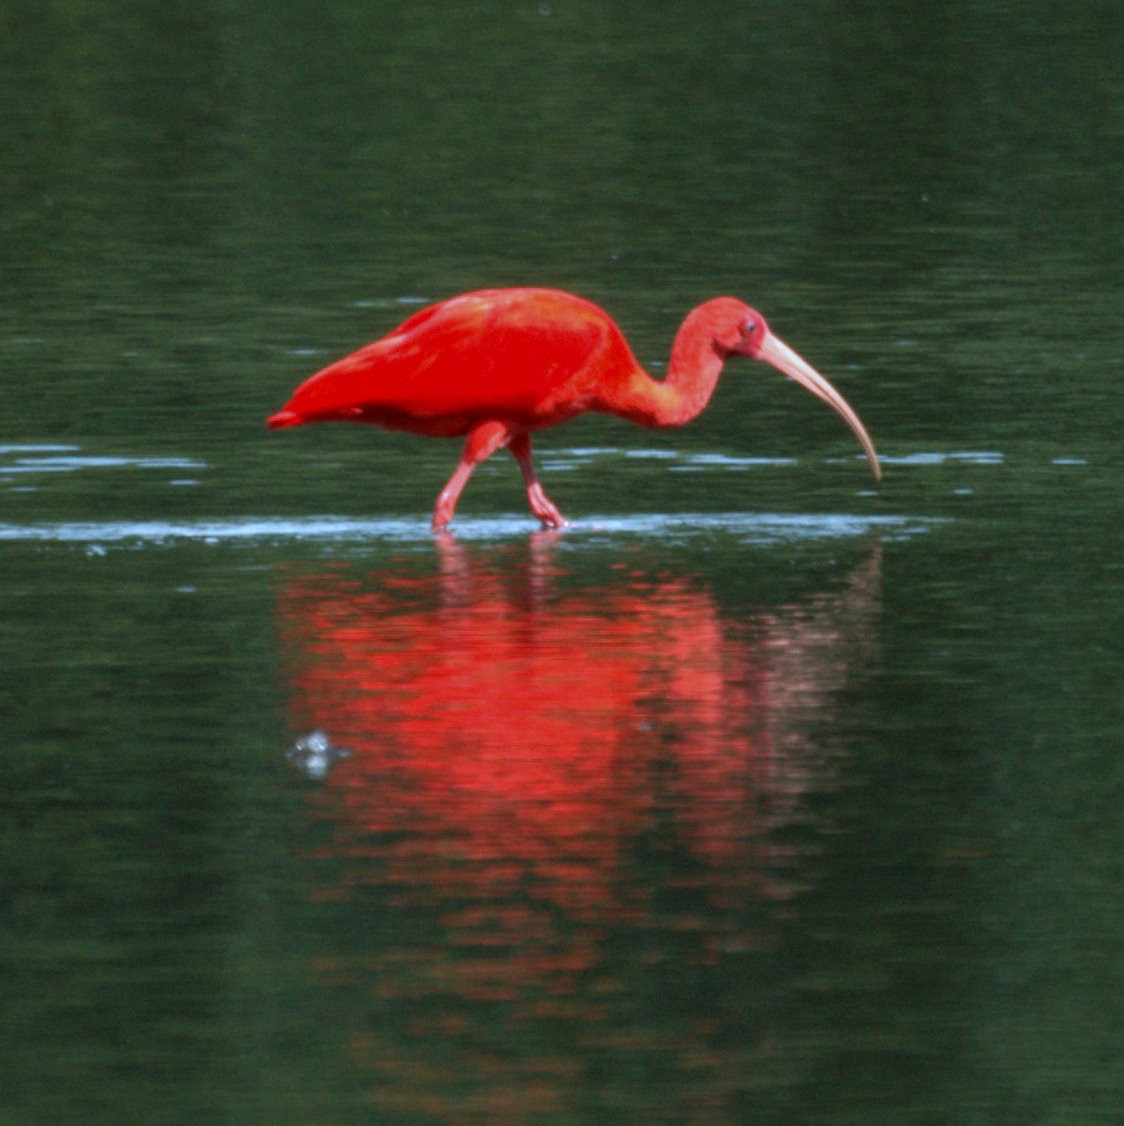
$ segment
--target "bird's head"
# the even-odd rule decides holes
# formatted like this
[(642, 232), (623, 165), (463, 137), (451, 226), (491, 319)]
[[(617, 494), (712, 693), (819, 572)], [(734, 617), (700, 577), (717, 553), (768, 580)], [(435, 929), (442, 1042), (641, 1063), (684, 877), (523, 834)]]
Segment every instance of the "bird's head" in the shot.
[(728, 341), (728, 354), (741, 355), (753, 358), (759, 358), (761, 350), (770, 333), (767, 323), (762, 315), (755, 310), (739, 302), (739, 308), (733, 312), (731, 331)]
[(733, 355), (739, 355), (757, 358), (763, 343), (769, 335), (768, 325), (762, 315), (739, 300), (727, 296), (707, 301), (692, 314), (692, 319), (696, 319), (702, 335), (709, 338), (715, 351), (724, 359)]
[(806, 361), (770, 331), (763, 315), (736, 299), (725, 297), (708, 302), (700, 308), (708, 314), (715, 349), (723, 358), (733, 355), (741, 355), (767, 363), (796, 382), (826, 403), (843, 418), (861, 444), (876, 480), (881, 479), (881, 468), (872, 442), (857, 414), (835, 388)]

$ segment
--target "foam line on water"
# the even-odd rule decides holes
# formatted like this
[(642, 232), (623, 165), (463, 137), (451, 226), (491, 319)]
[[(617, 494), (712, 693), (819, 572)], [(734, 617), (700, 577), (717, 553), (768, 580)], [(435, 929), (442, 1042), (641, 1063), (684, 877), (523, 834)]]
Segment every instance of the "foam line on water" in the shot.
[[(150, 520), (27, 524), (0, 524), (0, 542), (56, 544), (162, 546), (185, 542), (211, 544), (228, 543), (299, 542), (328, 544), (395, 543), (424, 543), (434, 539), (427, 518), (374, 518), (322, 515), (302, 517), (251, 517), (173, 521)], [(754, 543), (852, 538), (874, 532), (905, 539), (926, 532), (943, 521), (931, 518), (896, 516), (867, 516), (843, 513), (793, 514), (717, 513), (681, 513), (583, 517), (559, 534), (575, 541), (590, 537), (689, 538), (724, 533)], [(476, 541), (524, 537), (538, 529), (524, 514), (460, 519), (451, 531), (457, 540)]]

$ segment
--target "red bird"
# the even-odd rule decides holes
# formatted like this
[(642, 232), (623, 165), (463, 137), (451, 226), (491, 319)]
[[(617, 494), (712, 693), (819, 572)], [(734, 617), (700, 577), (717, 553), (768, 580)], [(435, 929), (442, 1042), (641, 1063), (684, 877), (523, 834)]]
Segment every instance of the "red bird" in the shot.
[(644, 427), (663, 428), (686, 424), (704, 410), (727, 357), (741, 355), (765, 361), (829, 404), (846, 421), (861, 443), (876, 479), (882, 475), (874, 447), (858, 416), (831, 384), (769, 331), (763, 316), (736, 299), (721, 296), (691, 310), (675, 337), (666, 379), (658, 382), (644, 371), (609, 314), (590, 302), (565, 292), (536, 288), (479, 290), (421, 309), (386, 336), (323, 369), (299, 386), (286, 406), (267, 420), (271, 430), (318, 421), (355, 421), (436, 437), (467, 437), (461, 461), (437, 499), (432, 521), (434, 531), (447, 527), (461, 493), (477, 464), (505, 446), (520, 465), (532, 513), (548, 528), (567, 523), (538, 483), (532, 461), (531, 433), (593, 411), (615, 414)]

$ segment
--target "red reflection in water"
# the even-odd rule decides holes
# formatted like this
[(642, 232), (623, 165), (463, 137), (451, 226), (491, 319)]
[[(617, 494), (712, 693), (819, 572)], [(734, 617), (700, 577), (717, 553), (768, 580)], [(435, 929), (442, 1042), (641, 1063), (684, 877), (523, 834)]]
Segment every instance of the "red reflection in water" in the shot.
[[(815, 734), (830, 727), (832, 699), (869, 650), (878, 594), (878, 554), (856, 569), (843, 589), (733, 623), (724, 619), (710, 594), (688, 580), (627, 575), (593, 589), (574, 588), (553, 567), (549, 534), (535, 539), (527, 560), (471, 554), (453, 542), (441, 544), (441, 573), (359, 576), (344, 568), (288, 578), (278, 603), (281, 638), (289, 663), (294, 729), (321, 729), (353, 753), (332, 771), (324, 798), (344, 876), (317, 895), (348, 896), (363, 884), (382, 889), (381, 907), (439, 926), (355, 959), (325, 960), (326, 976), (405, 1003), (396, 1030), (370, 1029), (355, 1040), (361, 1059), (380, 1077), (378, 1106), (426, 1109), (442, 1121), (513, 1121), (563, 1106), (575, 1063), (559, 1055), (507, 1058), (465, 1049), (463, 1070), (447, 1059), (440, 1076), (426, 1060), (435, 1041), (478, 1042), (500, 1003), (508, 1030), (555, 1017), (580, 1023), (582, 1043), (609, 1048), (611, 999), (622, 983), (604, 948), (610, 930), (654, 926), (677, 934), (675, 957), (710, 966), (761, 939), (744, 933), (746, 897), (782, 897), (788, 890), (770, 832), (791, 817), (805, 791), (831, 783), (832, 753)], [(655, 848), (676, 853), (672, 890), (690, 893), (690, 906), (657, 907), (654, 898), (669, 890), (636, 857)]]

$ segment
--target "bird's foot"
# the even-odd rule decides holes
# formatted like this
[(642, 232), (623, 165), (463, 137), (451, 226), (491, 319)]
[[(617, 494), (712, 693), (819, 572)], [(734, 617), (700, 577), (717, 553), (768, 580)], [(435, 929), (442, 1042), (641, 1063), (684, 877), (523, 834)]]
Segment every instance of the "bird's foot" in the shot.
[(568, 522), (555, 505), (548, 499), (540, 484), (536, 483), (527, 490), (528, 500), (533, 514), (538, 518), (545, 528), (562, 528), (568, 526)]

